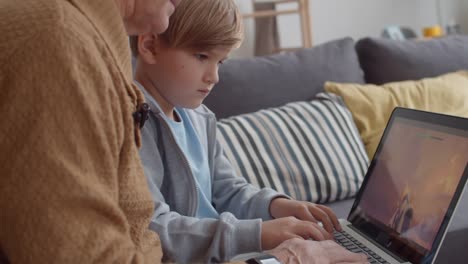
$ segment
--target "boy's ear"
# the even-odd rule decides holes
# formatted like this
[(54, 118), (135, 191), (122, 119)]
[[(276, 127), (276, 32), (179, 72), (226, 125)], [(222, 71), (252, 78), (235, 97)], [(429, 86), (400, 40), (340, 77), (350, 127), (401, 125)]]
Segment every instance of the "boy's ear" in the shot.
[(150, 64), (155, 64), (157, 61), (157, 55), (159, 54), (160, 50), (159, 43), (157, 35), (155, 35), (151, 33), (147, 33), (138, 36), (138, 51), (139, 55), (138, 55), (145, 63)]

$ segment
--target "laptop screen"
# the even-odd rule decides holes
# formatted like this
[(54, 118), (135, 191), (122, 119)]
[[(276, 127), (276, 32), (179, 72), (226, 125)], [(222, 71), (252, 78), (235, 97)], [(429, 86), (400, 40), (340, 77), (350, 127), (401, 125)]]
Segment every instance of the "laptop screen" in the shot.
[(375, 239), (377, 243), (409, 261), (418, 263), (432, 253), (434, 244), (439, 242), (447, 226), (457, 201), (464, 186), (468, 172), (468, 130), (438, 124), (404, 117), (396, 115), (392, 119), (387, 128), (374, 158), (372, 162), (349, 218), (350, 222), (361, 231)]

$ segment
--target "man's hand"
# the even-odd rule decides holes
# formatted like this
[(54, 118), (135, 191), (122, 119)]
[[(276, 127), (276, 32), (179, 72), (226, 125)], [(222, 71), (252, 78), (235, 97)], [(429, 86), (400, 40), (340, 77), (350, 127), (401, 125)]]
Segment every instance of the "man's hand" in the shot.
[(325, 206), (303, 201), (292, 200), (284, 198), (277, 198), (271, 201), (270, 208), (270, 213), (273, 218), (279, 218), (291, 216), (298, 218), (298, 219), (315, 223), (321, 222), (326, 230), (332, 235), (333, 230), (341, 231), (342, 230), (338, 220), (336, 216), (331, 209)]
[(297, 264), (301, 263), (314, 264), (330, 264), (345, 263), (349, 264), (368, 263), (367, 256), (364, 254), (359, 254), (348, 251), (336, 243), (330, 240), (322, 241), (302, 240), (304, 239), (294, 238), (284, 242), (274, 249), (268, 252), (270, 254), (276, 257), (283, 264)]
[(319, 241), (324, 240), (332, 239), (332, 235), (330, 234), (318, 224), (313, 222), (300, 220), (294, 217), (285, 217), (281, 218), (262, 222), (261, 238), (262, 248), (264, 250), (272, 249), (277, 246), (286, 240), (294, 238), (311, 239)]

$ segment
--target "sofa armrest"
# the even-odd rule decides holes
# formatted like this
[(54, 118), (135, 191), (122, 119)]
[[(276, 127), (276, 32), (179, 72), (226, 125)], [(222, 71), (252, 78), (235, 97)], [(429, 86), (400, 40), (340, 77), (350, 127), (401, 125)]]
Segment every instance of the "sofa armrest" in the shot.
[(468, 259), (468, 251), (466, 250), (466, 246), (468, 243), (468, 189), (465, 189), (463, 196), (462, 196), (447, 233), (435, 262), (436, 263), (466, 263), (466, 259)]
[(466, 246), (468, 243), (468, 228), (464, 229), (450, 230), (447, 233), (443, 243), (434, 263), (438, 264), (453, 263), (466, 263), (466, 259), (468, 259), (468, 251), (466, 250)]

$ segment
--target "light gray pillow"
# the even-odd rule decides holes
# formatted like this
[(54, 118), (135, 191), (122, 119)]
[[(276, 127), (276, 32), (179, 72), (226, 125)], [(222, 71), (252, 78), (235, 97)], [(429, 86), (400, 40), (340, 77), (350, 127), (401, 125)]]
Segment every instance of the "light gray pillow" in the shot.
[(387, 39), (371, 38), (365, 38), (360, 40), (356, 45), (356, 49), (358, 53), (360, 62), (365, 74), (366, 81), (370, 83), (381, 84), (392, 82), (410, 80), (418, 80), (423, 78), (434, 77), (447, 73), (464, 69), (468, 69), (468, 36), (450, 36), (441, 38), (424, 40), (414, 40), (400, 41)]

